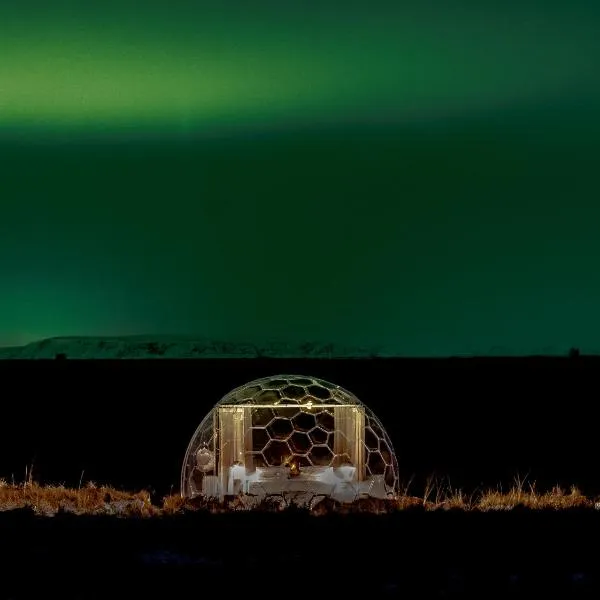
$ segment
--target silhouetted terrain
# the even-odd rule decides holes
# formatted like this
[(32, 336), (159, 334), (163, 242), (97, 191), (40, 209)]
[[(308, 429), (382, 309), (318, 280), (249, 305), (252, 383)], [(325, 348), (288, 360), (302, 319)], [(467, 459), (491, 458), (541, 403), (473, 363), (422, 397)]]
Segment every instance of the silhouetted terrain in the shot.
[(53, 359), (59, 357), (64, 358), (94, 360), (101, 359), (133, 359), (248, 358), (368, 358), (375, 356), (394, 356), (390, 348), (373, 348), (307, 341), (303, 343), (293, 343), (274, 340), (263, 342), (220, 340), (198, 336), (185, 336), (157, 335), (147, 336), (107, 336), (103, 337), (85, 336), (59, 337), (43, 339), (26, 345), (0, 348), (0, 359)]
[(26, 565), (36, 575), (25, 583), (17, 579), (4, 579), (0, 597), (18, 599), (60, 590), (60, 598), (103, 598), (205, 596), (218, 585), (226, 598), (248, 589), (268, 594), (319, 596), (324, 593), (353, 597), (360, 590), (370, 598), (411, 596), (471, 598), (494, 597), (537, 597), (550, 592), (569, 598), (592, 597), (598, 593), (598, 556), (593, 549), (600, 533), (600, 515), (597, 511), (470, 513), (458, 511), (428, 513), (410, 510), (388, 515), (355, 514), (314, 517), (298, 510), (275, 513), (189, 513), (179, 517), (145, 519), (105, 517), (84, 517), (65, 514), (52, 518), (34, 517), (27, 511), (0, 514), (3, 542), (0, 546), (0, 562), (8, 574)]

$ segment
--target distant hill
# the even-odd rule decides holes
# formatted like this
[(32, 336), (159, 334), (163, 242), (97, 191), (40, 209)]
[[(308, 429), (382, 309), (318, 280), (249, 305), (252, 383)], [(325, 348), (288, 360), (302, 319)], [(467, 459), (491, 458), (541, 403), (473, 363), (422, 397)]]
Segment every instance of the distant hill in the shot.
[(384, 356), (393, 356), (381, 349), (372, 349), (361, 347), (346, 347), (341, 345), (310, 342), (294, 344), (277, 341), (261, 343), (221, 341), (198, 337), (174, 336), (135, 336), (113, 337), (83, 337), (57, 337), (45, 339), (22, 346), (0, 348), (0, 359), (53, 359), (61, 356), (72, 359), (135, 359), (170, 358), (174, 359), (191, 358), (258, 358), (262, 357), (285, 358), (340, 358)]
[[(168, 335), (136, 335), (132, 336), (76, 336), (47, 338), (21, 346), (0, 347), (0, 359), (52, 359), (59, 358), (82, 359), (155, 359), (226, 358), (289, 358), (294, 359), (309, 358), (395, 358), (408, 357), (389, 347), (367, 347), (310, 341), (298, 343), (280, 341), (253, 342), (210, 339), (200, 336)], [(494, 345), (488, 352), (458, 354), (453, 357), (478, 358), (568, 357), (576, 358), (580, 355), (579, 350), (573, 348), (569, 351), (558, 351), (549, 348), (526, 354), (518, 354)], [(410, 358), (445, 358), (439, 354), (413, 355)], [(586, 353), (585, 358), (598, 357), (600, 353)]]

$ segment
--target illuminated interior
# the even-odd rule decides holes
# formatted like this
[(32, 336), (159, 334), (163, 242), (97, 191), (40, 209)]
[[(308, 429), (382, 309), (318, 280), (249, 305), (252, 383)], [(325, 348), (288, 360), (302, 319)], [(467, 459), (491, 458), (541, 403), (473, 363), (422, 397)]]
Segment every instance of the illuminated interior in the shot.
[(217, 403), (198, 427), (188, 447), (182, 470), (181, 493), (187, 497), (203, 496), (221, 498), (242, 495), (259, 500), (269, 496), (282, 496), (303, 503), (329, 497), (342, 502), (352, 502), (362, 497), (387, 498), (396, 495), (398, 482), (398, 467), (391, 441), (376, 416), (352, 394), (338, 386), (313, 377), (283, 375), (256, 380), (234, 390)]

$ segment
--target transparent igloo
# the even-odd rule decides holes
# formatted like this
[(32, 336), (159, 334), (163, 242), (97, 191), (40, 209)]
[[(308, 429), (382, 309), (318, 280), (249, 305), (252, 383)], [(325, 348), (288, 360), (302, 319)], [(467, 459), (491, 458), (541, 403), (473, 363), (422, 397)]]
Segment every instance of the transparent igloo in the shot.
[(288, 497), (300, 503), (329, 497), (342, 502), (351, 502), (364, 497), (383, 499), (395, 497), (398, 486), (398, 464), (391, 441), (377, 417), (349, 391), (319, 378), (299, 375), (278, 375), (254, 380), (231, 391), (217, 403), (201, 422), (189, 443), (182, 468), (181, 493), (184, 497), (202, 496), (223, 499), (228, 496), (242, 496), (259, 501), (269, 496)]

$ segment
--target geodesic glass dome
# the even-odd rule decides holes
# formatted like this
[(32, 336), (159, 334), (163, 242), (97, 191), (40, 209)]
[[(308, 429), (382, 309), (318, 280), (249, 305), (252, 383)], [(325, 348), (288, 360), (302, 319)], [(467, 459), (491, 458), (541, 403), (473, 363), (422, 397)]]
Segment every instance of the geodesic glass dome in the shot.
[(341, 387), (318, 378), (295, 375), (279, 375), (255, 380), (233, 390), (219, 401), (200, 423), (189, 444), (183, 464), (181, 480), (181, 494), (186, 497), (204, 496), (222, 498), (234, 495), (245, 495), (259, 500), (270, 495), (289, 495), (298, 500), (327, 496), (348, 503), (361, 497), (390, 498), (398, 492), (398, 465), (391, 441), (377, 417), (352, 394)]

